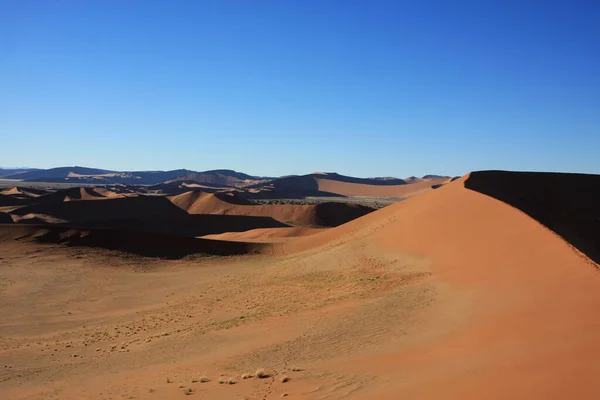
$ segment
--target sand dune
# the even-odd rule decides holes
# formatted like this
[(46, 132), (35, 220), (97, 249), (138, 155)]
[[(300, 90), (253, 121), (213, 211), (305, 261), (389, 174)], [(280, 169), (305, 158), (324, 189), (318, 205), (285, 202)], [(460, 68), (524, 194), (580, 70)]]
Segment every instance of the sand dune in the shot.
[(371, 212), (370, 208), (358, 205), (338, 203), (325, 203), (313, 205), (273, 204), (253, 205), (237, 192), (207, 193), (200, 191), (192, 191), (180, 195), (169, 197), (174, 204), (191, 214), (209, 214), (270, 217), (283, 223), (308, 227), (326, 227), (337, 226)]
[(0, 193), (4, 194), (5, 195), (15, 195), (19, 196), (23, 195), (31, 197), (37, 197), (37, 196), (42, 193), (34, 193), (37, 191), (33, 190), (26, 190), (22, 188), (18, 187), (14, 187), (10, 188), (7, 188), (0, 191)]
[(310, 235), (321, 232), (326, 228), (287, 227), (282, 228), (271, 228), (255, 229), (242, 232), (229, 232), (218, 234), (207, 235), (202, 238), (232, 241), (254, 242), (263, 243), (278, 243), (285, 242), (289, 239), (293, 239), (298, 237)]
[[(301, 243), (284, 246), (287, 252), (326, 250), (340, 246), (348, 248), (365, 241), (379, 249), (424, 255), (431, 260), (431, 270), (439, 285), (448, 286), (455, 291), (468, 294), (469, 304), (460, 312), (469, 316), (448, 332), (427, 343), (382, 355), (357, 358), (350, 369), (353, 373), (389, 375), (397, 382), (360, 398), (397, 398), (399, 393), (405, 398), (554, 398), (594, 398), (600, 394), (595, 377), (600, 371), (596, 361), (600, 355), (600, 345), (596, 339), (600, 329), (596, 311), (600, 305), (600, 278), (593, 262), (574, 251), (567, 242), (552, 233), (538, 222), (508, 205), (463, 187), (479, 187), (481, 178), (484, 188), (494, 188), (509, 198), (526, 198), (530, 195), (546, 203), (553, 203), (554, 197), (538, 197), (536, 185), (513, 185), (513, 180), (500, 173), (475, 173), (438, 190), (387, 208), (338, 228), (302, 239)], [(438, 303), (430, 321), (421, 327), (421, 334), (435, 336), (446, 330), (448, 319), (439, 317), (454, 308), (451, 300), (443, 304)], [(584, 201), (571, 192), (571, 206)], [(561, 193), (565, 186), (554, 186), (549, 192)], [(588, 177), (586, 183), (593, 186), (598, 177)], [(526, 177), (542, 179), (540, 174)]]
[(32, 202), (28, 199), (7, 194), (0, 194), (0, 207), (15, 206), (19, 206), (29, 204)]
[(240, 242), (232, 242), (179, 237), (142, 232), (135, 232), (119, 229), (85, 229), (66, 226), (48, 225), (23, 225), (13, 224), (9, 226), (3, 226), (0, 230), (0, 240), (31, 240), (43, 243), (61, 244), (68, 246), (79, 246), (122, 251), (143, 256), (176, 259), (189, 255), (213, 255), (228, 256), (257, 253), (261, 250), (259, 245)]
[(338, 181), (329, 179), (324, 179), (316, 178), (319, 190), (325, 192), (333, 193), (345, 196), (391, 197), (400, 198), (410, 197), (431, 190), (431, 186), (434, 185), (447, 182), (449, 178), (441, 178), (430, 180), (424, 180), (410, 181), (409, 183), (401, 185), (391, 185), (387, 186), (351, 183)]
[(307, 175), (284, 177), (249, 187), (248, 191), (258, 193), (262, 196), (267, 196), (271, 198), (290, 198), (310, 196), (350, 196), (383, 197), (401, 198), (408, 197), (430, 190), (432, 185), (446, 183), (450, 179), (445, 177), (435, 177), (431, 179), (409, 178), (408, 181), (394, 178), (373, 178), (367, 179), (355, 178), (332, 173), (316, 173)]
[(510, 205), (524, 212), (555, 232), (596, 262), (600, 264), (600, 175), (513, 172), (499, 171), (473, 172), (465, 183), (465, 187), (493, 197)]
[[(119, 259), (100, 252), (125, 243), (147, 255), (169, 245), (172, 238), (152, 235), (141, 244), (121, 231), (5, 225), (1, 231), (2, 261), (0, 272), (0, 312), (3, 362), (1, 395), (10, 399), (55, 397), (64, 399), (130, 397), (146, 399), (183, 397), (185, 388), (201, 398), (298, 399), (594, 399), (599, 397), (600, 319), (600, 278), (597, 264), (572, 246), (588, 251), (596, 242), (594, 189), (598, 187), (597, 176), (562, 175), (558, 176), (476, 173), (333, 228), (321, 230), (259, 230), (219, 236), (261, 240), (294, 234), (278, 245), (193, 239), (179, 245), (185, 255), (190, 247), (218, 244), (222, 249), (211, 254), (233, 254), (237, 257), (166, 261)], [(41, 245), (38, 240), (70, 244), (101, 243), (95, 253), (77, 252), (75, 258), (52, 244)], [(202, 193), (172, 199), (189, 208), (208, 199), (211, 206), (226, 207)], [(127, 200), (60, 202), (61, 207), (83, 207), (91, 215), (101, 205)], [(240, 218), (228, 215), (191, 215), (165, 199), (165, 205), (149, 199), (147, 204), (192, 217)], [(271, 378), (241, 380), (241, 374), (267, 367)], [(554, 207), (571, 209), (575, 218), (555, 218)], [(236, 385), (219, 385), (218, 378), (238, 377)], [(19, 241), (11, 229), (24, 230)], [(210, 382), (199, 383), (201, 374), (210, 378)]]
[(63, 195), (48, 201), (19, 208), (10, 212), (17, 223), (58, 223), (87, 228), (98, 228), (136, 231), (177, 236), (194, 237), (227, 232), (236, 232), (260, 228), (268, 228), (285, 227), (286, 225), (269, 217), (253, 216), (218, 215), (191, 215), (175, 205), (167, 197), (157, 196), (143, 196), (112, 198), (101, 198), (105, 201), (84, 200), (78, 201), (58, 201)]

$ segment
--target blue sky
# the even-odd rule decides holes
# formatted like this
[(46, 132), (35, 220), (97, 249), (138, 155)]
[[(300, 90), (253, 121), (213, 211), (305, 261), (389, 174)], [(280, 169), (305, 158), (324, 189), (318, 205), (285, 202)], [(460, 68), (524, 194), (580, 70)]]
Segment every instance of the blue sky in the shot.
[(271, 0), (157, 1), (147, 0), (0, 0), (0, 165), (44, 167), (76, 165), (123, 170), (187, 168), (197, 170), (229, 168), (260, 175), (280, 175), (328, 170), (355, 176), (404, 176), (432, 173), (459, 175), (473, 170), (496, 169), (600, 173), (600, 2), (594, 1), (461, 0), (429, 1)]

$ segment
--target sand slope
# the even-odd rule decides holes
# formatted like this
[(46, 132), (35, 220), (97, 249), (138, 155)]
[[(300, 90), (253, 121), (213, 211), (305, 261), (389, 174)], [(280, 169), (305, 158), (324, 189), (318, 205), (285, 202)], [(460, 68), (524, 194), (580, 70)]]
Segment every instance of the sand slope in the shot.
[[(596, 339), (600, 331), (600, 322), (596, 311), (600, 305), (600, 276), (594, 263), (576, 252), (568, 243), (533, 219), (505, 203), (465, 188), (464, 178), (426, 195), (394, 205), (336, 229), (308, 237), (300, 243), (286, 246), (289, 253), (314, 248), (349, 247), (358, 240), (366, 240), (377, 248), (424, 255), (432, 261), (431, 269), (437, 281), (471, 295), (468, 321), (457, 325), (453, 333), (427, 344), (383, 355), (359, 358), (350, 369), (357, 373), (383, 374), (396, 377), (395, 383), (361, 398), (423, 398), (497, 398), (547, 399), (580, 398), (596, 398), (600, 393), (596, 378), (600, 370), (597, 360), (600, 356), (600, 344)], [(476, 180), (485, 179), (485, 187), (492, 187), (505, 193), (518, 188), (511, 198), (527, 197), (536, 186), (512, 186), (512, 181), (500, 174), (473, 174)], [(423, 335), (443, 329), (446, 321), (437, 317), (423, 327)], [(588, 184), (593, 186), (597, 177), (588, 177)], [(553, 192), (561, 192), (565, 187), (555, 186)], [(448, 305), (437, 304), (441, 311)], [(575, 204), (583, 200), (574, 197)]]
[(337, 226), (364, 215), (374, 210), (367, 207), (353, 204), (335, 203), (324, 203), (313, 205), (274, 204), (254, 205), (246, 200), (238, 192), (208, 193), (200, 191), (192, 191), (180, 195), (169, 197), (174, 204), (191, 214), (209, 214), (270, 217), (283, 223), (308, 227), (326, 227)]
[(324, 192), (334, 193), (345, 196), (391, 197), (396, 198), (404, 198), (409, 197), (431, 190), (431, 186), (447, 182), (449, 178), (442, 178), (430, 180), (420, 180), (401, 185), (388, 185), (390, 186), (351, 183), (327, 179), (316, 178), (319, 189)]
[(600, 175), (545, 173), (538, 173), (495, 171), (473, 172), (465, 183), (465, 187), (493, 197), (510, 205), (524, 212), (558, 234), (592, 259), (600, 264)]
[(271, 228), (255, 229), (242, 232), (228, 232), (220, 234), (207, 235), (203, 238), (212, 239), (234, 241), (254, 242), (265, 243), (285, 242), (294, 238), (310, 235), (321, 232), (326, 228), (287, 227), (283, 228)]

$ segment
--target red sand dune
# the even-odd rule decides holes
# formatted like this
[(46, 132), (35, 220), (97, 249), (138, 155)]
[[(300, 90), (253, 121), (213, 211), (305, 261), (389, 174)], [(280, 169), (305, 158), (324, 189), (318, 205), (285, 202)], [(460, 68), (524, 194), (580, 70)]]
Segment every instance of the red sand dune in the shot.
[(311, 235), (316, 233), (323, 232), (326, 228), (289, 227), (288, 227), (281, 228), (266, 228), (249, 230), (244, 232), (228, 232), (220, 234), (215, 234), (203, 236), (202, 238), (232, 241), (254, 242), (261, 243), (278, 243), (287, 241), (289, 239)]
[[(365, 356), (344, 364), (344, 370), (357, 373), (389, 376), (388, 383), (375, 391), (355, 398), (395, 399), (399, 398), (422, 399), (531, 399), (600, 398), (600, 386), (597, 378), (600, 373), (600, 319), (597, 315), (600, 305), (600, 278), (597, 265), (577, 251), (566, 241), (526, 214), (501, 201), (465, 187), (489, 188), (509, 199), (537, 198), (542, 203), (551, 204), (560, 198), (560, 206), (572, 209), (576, 204), (587, 203), (582, 198), (591, 192), (563, 192), (573, 184), (546, 186), (542, 198), (537, 191), (544, 182), (565, 183), (577, 179), (577, 187), (598, 190), (598, 176), (562, 176), (558, 179), (537, 174), (527, 175), (521, 184), (513, 185), (515, 177), (496, 173), (475, 173), (431, 192), (388, 207), (347, 224), (284, 246), (285, 252), (308, 251), (307, 255), (342, 246), (350, 252), (361, 242), (385, 251), (417, 254), (431, 260), (432, 279), (439, 292), (451, 293), (450, 297), (432, 307), (420, 335), (435, 338), (417, 346), (407, 346), (387, 354)], [(465, 320), (451, 320), (456, 315), (466, 315)], [(600, 203), (596, 202), (592, 211), (596, 214)], [(451, 299), (468, 299), (466, 304)]]
[(404, 185), (392, 185), (388, 186), (363, 184), (344, 182), (328, 179), (322, 179), (317, 177), (315, 179), (318, 185), (320, 191), (332, 193), (347, 196), (389, 197), (398, 198), (403, 198), (410, 197), (431, 190), (431, 186), (434, 185), (448, 182), (449, 178), (443, 178), (431, 180), (424, 180), (412, 181)]
[(44, 190), (31, 188), (24, 188), (15, 186), (11, 188), (7, 188), (0, 191), (0, 193), (8, 195), (13, 195), (31, 197), (36, 197), (48, 193)]
[(283, 177), (247, 188), (250, 193), (260, 193), (271, 198), (291, 198), (311, 196), (354, 196), (400, 198), (409, 197), (430, 190), (432, 185), (440, 184), (448, 182), (450, 178), (442, 177), (436, 177), (429, 179), (409, 178), (409, 181), (393, 178), (384, 179), (380, 178), (355, 178), (332, 173), (315, 173), (307, 175)]
[(558, 234), (596, 262), (600, 264), (600, 175), (550, 173), (508, 172), (502, 171), (473, 172), (465, 183), (465, 187), (493, 197), (506, 203), (524, 212)]
[(337, 226), (364, 215), (372, 211), (372, 209), (360, 205), (337, 203), (325, 203), (313, 205), (273, 204), (253, 205), (242, 197), (236, 192), (208, 193), (200, 191), (192, 191), (179, 195), (169, 197), (174, 204), (192, 214), (210, 214), (270, 217), (281, 222), (296, 225), (311, 227), (324, 227)]

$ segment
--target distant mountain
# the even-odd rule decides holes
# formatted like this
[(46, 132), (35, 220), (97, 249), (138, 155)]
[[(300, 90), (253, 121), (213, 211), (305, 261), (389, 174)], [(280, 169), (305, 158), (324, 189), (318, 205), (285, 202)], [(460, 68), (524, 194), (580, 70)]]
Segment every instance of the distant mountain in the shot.
[(101, 185), (112, 184), (143, 185), (154, 185), (165, 182), (185, 181), (189, 183), (203, 184), (208, 186), (231, 187), (239, 187), (259, 182), (263, 179), (231, 170), (216, 170), (199, 172), (183, 169), (164, 171), (116, 171), (76, 166), (70, 167), (61, 167), (42, 170), (9, 170), (1, 176), (6, 179), (17, 179), (29, 182), (65, 183), (82, 184), (96, 184)]
[(73, 167), (60, 167), (48, 169), (31, 170), (26, 172), (12, 174), (4, 177), (8, 179), (20, 179), (26, 181), (45, 181), (45, 179), (64, 179), (70, 176), (76, 176), (99, 175), (114, 173), (114, 171), (75, 166)]
[(32, 168), (0, 168), (0, 178), (11, 179), (21, 179), (19, 178), (6, 178), (9, 176), (19, 175), (25, 173), (35, 171), (39, 170), (38, 169)]
[(449, 176), (439, 175), (431, 174), (429, 175), (424, 175), (422, 179), (429, 180), (441, 179), (446, 178), (450, 178)]
[(275, 178), (255, 176), (228, 169), (220, 169), (204, 171), (195, 171), (184, 169), (164, 171), (118, 171), (78, 166), (69, 166), (47, 169), (22, 169), (0, 170), (0, 177), (7, 179), (17, 179), (26, 182), (67, 183), (73, 185), (89, 184), (96, 185), (144, 185), (146, 190), (152, 190), (161, 192), (178, 193), (197, 188), (208, 190), (233, 189), (241, 189), (251, 198), (299, 198), (315, 196), (345, 196), (390, 197), (403, 198), (417, 190), (428, 189), (431, 185), (443, 183), (447, 178), (436, 175), (427, 175), (422, 178), (412, 177), (404, 179), (389, 177), (360, 178), (342, 175), (334, 172), (317, 172), (305, 175), (294, 175)]
[(391, 177), (362, 178), (359, 178), (341, 175), (337, 173), (324, 173), (322, 174), (314, 174), (320, 179), (325, 179), (343, 182), (359, 184), (389, 186), (406, 184), (407, 182), (402, 179)]
[(217, 187), (244, 187), (262, 182), (272, 178), (264, 178), (252, 176), (247, 174), (231, 170), (223, 170), (213, 170), (201, 172), (190, 172), (189, 174), (178, 176), (177, 178), (164, 182), (168, 184), (176, 182), (195, 183), (208, 186)]

